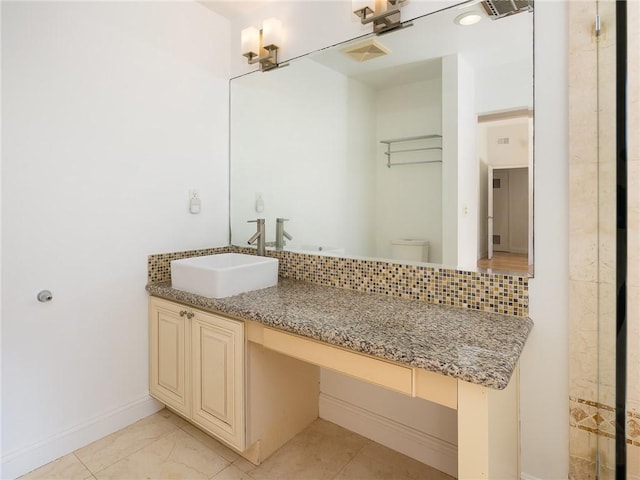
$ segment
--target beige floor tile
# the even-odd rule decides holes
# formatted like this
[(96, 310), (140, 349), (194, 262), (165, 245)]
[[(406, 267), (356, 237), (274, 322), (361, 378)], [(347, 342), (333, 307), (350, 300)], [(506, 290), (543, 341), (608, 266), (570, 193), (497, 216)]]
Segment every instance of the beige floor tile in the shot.
[(187, 433), (225, 459), (230, 462), (236, 461), (240, 456), (235, 452), (196, 427), (188, 423), (181, 428)]
[(39, 479), (46, 480), (84, 480), (93, 478), (91, 473), (79, 460), (74, 454), (69, 454), (54, 461), (20, 478), (20, 480), (35, 480)]
[(301, 480), (311, 480), (332, 479), (364, 446), (368, 441), (363, 437), (323, 420), (317, 420), (306, 429), (295, 437), (262, 464), (249, 471), (250, 476), (258, 480), (288, 480), (292, 479)]
[(116, 480), (157, 479), (209, 479), (223, 470), (229, 465), (228, 461), (218, 455), (209, 448), (182, 430), (178, 429), (135, 453), (121, 460), (95, 475), (98, 480), (112, 479)]
[(454, 478), (433, 468), (395, 451), (370, 441), (347, 466), (334, 478), (342, 480), (353, 480), (357, 479), (368, 480), (454, 480)]
[(141, 420), (125, 428), (76, 451), (75, 453), (82, 463), (94, 474), (122, 459), (151, 444), (160, 438), (178, 429), (177, 425), (160, 414), (156, 413)]
[(177, 427), (182, 428), (187, 425), (191, 425), (187, 421), (167, 408), (165, 408), (156, 414), (168, 420), (172, 423), (176, 425)]
[(237, 468), (246, 473), (256, 469), (256, 465), (255, 465), (244, 458), (240, 457), (232, 463)]
[[(27, 475), (24, 479), (56, 479), (85, 480), (95, 478), (99, 480), (175, 479), (246, 480), (319, 480), (323, 479), (358, 480), (396, 479), (401, 480), (453, 480), (445, 474), (329, 422), (317, 420), (258, 467), (172, 413), (164, 410), (141, 421), (77, 451), (82, 457), (67, 455)], [(83, 464), (83, 457), (94, 467), (94, 476)]]
[(231, 465), (213, 477), (212, 480), (253, 480), (251, 476), (234, 465)]

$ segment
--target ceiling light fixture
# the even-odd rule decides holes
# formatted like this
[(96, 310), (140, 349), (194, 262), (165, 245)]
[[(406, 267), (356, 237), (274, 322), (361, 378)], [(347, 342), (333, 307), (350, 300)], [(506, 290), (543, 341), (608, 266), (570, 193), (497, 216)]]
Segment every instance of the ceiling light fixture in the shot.
[(473, 25), (481, 21), (482, 15), (477, 11), (469, 11), (459, 15), (454, 19), (454, 23), (461, 26), (468, 26)]

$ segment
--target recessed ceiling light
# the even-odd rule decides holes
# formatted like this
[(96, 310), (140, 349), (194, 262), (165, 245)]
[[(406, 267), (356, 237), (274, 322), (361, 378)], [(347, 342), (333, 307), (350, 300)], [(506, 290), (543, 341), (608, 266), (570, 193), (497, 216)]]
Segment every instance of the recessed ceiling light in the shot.
[(457, 16), (454, 20), (455, 24), (463, 26), (467, 26), (475, 24), (479, 22), (482, 18), (481, 14), (476, 11), (470, 11), (461, 14)]

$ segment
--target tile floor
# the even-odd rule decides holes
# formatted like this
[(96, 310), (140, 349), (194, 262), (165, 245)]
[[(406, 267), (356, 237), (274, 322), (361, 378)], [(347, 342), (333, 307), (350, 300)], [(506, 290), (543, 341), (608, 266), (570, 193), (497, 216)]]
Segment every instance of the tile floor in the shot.
[(319, 480), (323, 479), (394, 480), (454, 480), (452, 477), (327, 421), (317, 420), (259, 466), (255, 466), (171, 412), (165, 409), (21, 477), (21, 479), (102, 480), (173, 479), (250, 480)]

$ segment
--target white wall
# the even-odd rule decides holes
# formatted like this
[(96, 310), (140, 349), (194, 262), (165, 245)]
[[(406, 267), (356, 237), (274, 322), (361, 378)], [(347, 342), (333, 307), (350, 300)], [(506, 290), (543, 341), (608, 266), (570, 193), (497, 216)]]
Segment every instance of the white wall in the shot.
[[(13, 477), (115, 430), (159, 408), (148, 396), (146, 256), (151, 253), (226, 245), (228, 233), (227, 175), (229, 22), (196, 3), (129, 2), (2, 2), (2, 439), (2, 478)], [(202, 214), (187, 214), (187, 190), (197, 186), (202, 196)], [(54, 297), (51, 303), (39, 304), (35, 296), (40, 289), (51, 289)]]
[(534, 197), (535, 276), (529, 283), (530, 316), (535, 324), (521, 358), (521, 394), (522, 470), (532, 479), (558, 480), (567, 478), (569, 457), (568, 446), (569, 427), (568, 398), (568, 156), (567, 85), (568, 25), (566, 1), (536, 2), (535, 69), (536, 75)]

